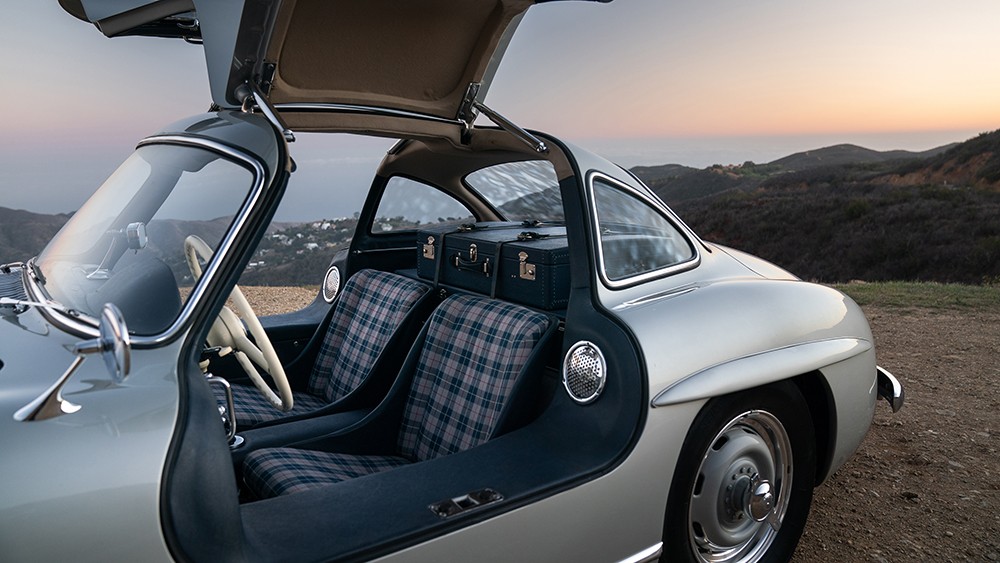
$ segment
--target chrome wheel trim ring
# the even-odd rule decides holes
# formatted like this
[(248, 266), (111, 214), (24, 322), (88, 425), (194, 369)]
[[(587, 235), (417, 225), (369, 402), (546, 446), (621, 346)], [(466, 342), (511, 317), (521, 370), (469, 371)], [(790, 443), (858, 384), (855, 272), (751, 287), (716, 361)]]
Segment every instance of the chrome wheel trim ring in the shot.
[[(791, 444), (788, 434), (780, 420), (767, 411), (752, 410), (738, 415), (729, 421), (713, 439), (703, 457), (689, 498), (688, 529), (690, 545), (696, 559), (706, 563), (759, 561), (775, 539), (789, 505), (793, 471)], [(756, 484), (764, 482), (770, 485), (772, 509), (760, 522), (750, 514), (755, 506), (752, 494)]]

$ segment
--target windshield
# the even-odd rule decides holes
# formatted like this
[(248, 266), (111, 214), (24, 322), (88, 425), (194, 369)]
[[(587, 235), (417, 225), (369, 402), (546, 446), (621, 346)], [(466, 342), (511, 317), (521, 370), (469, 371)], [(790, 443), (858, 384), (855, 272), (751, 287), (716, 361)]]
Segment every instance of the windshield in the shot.
[(132, 332), (148, 335), (160, 333), (171, 325), (178, 315), (195, 281), (185, 259), (185, 239), (191, 235), (199, 237), (215, 250), (244, 203), (254, 183), (254, 174), (247, 168), (215, 152), (190, 146), (166, 145), (148, 145), (138, 149), (97, 191), (52, 240), (39, 256), (36, 262), (45, 279), (44, 286), (51, 297), (69, 307), (96, 318), (105, 302), (114, 302), (122, 311)]

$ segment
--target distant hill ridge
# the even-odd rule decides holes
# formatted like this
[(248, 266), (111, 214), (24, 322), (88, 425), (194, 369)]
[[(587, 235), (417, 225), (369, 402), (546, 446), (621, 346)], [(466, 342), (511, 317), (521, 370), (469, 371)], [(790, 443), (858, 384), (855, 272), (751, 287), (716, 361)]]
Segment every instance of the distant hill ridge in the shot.
[(676, 164), (653, 166), (638, 166), (630, 169), (662, 198), (669, 203), (710, 196), (731, 190), (751, 191), (778, 175), (843, 167), (869, 166), (870, 171), (881, 165), (881, 170), (887, 173), (893, 171), (892, 165), (908, 162), (915, 162), (939, 156), (965, 143), (952, 143), (940, 147), (918, 152), (902, 150), (878, 151), (851, 144), (840, 144), (797, 153), (763, 164), (758, 164), (748, 161), (740, 165), (713, 165), (703, 170)]
[(857, 164), (927, 158), (938, 155), (959, 144), (952, 143), (925, 151), (917, 152), (902, 150), (878, 151), (851, 144), (840, 144), (815, 150), (806, 151), (793, 154), (771, 162), (768, 164), (780, 166), (787, 170), (802, 170), (818, 166)]

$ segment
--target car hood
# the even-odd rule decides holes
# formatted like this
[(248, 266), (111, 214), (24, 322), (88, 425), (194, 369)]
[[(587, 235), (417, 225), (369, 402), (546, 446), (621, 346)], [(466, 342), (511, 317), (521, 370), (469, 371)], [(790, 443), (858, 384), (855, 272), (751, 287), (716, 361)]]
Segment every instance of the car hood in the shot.
[[(472, 84), (472, 96), (481, 102), (508, 42), (523, 14), (536, 0), (276, 0), (58, 0), (63, 8), (74, 16), (94, 23), (107, 36), (146, 35), (203, 41), (214, 103), (227, 109), (240, 106), (242, 99), (236, 89), (248, 81), (256, 82), (282, 114), (291, 114), (291, 120), (304, 111), (301, 104), (337, 104), (415, 113), (447, 120), (460, 120)], [(291, 123), (305, 128), (309, 123)]]

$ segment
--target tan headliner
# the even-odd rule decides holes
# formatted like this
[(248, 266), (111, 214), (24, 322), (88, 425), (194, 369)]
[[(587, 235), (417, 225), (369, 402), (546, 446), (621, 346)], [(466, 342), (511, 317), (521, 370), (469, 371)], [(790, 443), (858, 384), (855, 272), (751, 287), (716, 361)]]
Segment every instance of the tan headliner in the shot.
[(469, 83), (482, 80), (508, 26), (533, 3), (528, 0), (285, 0), (278, 14), (265, 59), (278, 63), (269, 97), (273, 103), (314, 102), (365, 105), (407, 110), (447, 118), (454, 118)]

